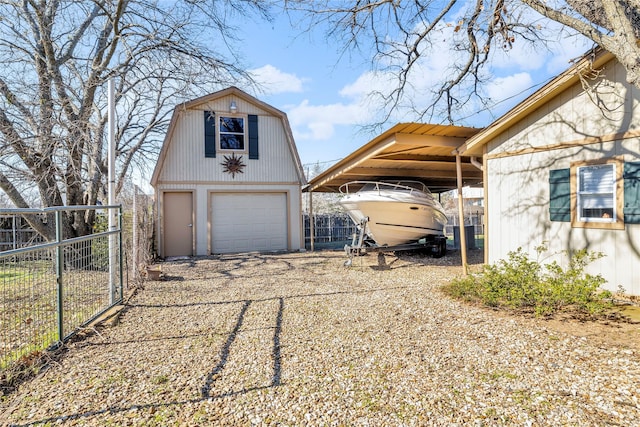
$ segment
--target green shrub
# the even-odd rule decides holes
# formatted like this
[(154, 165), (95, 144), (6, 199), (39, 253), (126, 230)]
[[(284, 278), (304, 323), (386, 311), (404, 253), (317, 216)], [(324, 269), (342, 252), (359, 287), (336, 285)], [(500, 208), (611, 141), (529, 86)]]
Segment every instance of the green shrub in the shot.
[[(600, 289), (605, 282), (601, 275), (592, 275), (585, 272), (586, 265), (602, 257), (601, 253), (580, 250), (573, 253), (565, 270), (556, 260), (546, 265), (537, 260), (532, 260), (520, 247), (516, 251), (509, 252), (507, 260), (501, 260), (493, 265), (485, 266), (480, 273), (453, 281), (445, 287), (445, 292), (454, 297), (470, 301), (476, 301), (490, 306), (531, 311), (538, 315), (549, 315), (559, 311), (575, 311), (592, 315), (602, 312), (611, 306), (611, 293)], [(544, 245), (536, 248), (539, 257), (547, 249)]]

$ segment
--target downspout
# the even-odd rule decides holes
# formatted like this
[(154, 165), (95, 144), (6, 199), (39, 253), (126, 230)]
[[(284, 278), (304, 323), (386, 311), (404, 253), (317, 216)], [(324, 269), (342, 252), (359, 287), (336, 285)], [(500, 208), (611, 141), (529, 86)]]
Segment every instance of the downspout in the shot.
[(478, 157), (470, 157), (470, 161), (473, 166), (482, 171), (484, 170), (483, 165), (483, 164), (478, 161), (477, 158)]
[(314, 234), (315, 236), (314, 227), (313, 206), (313, 202), (312, 191), (308, 191), (309, 197), (309, 211), (310, 233), (310, 251), (314, 253)]
[[(488, 210), (489, 206), (488, 181), (488, 167), (483, 169), (483, 184), (484, 208), (483, 215), (484, 251), (484, 263), (486, 264), (489, 259), (489, 230), (490, 228)], [(486, 144), (483, 148), (483, 164), (488, 165), (487, 152), (487, 148)]]
[[(484, 243), (484, 262), (486, 263), (488, 259), (488, 230), (487, 221), (488, 217), (487, 213), (488, 201), (487, 188), (486, 184), (488, 180), (487, 173), (486, 169), (484, 168), (484, 164), (486, 164), (486, 159), (483, 164), (478, 161), (477, 157), (470, 157), (471, 164), (483, 172), (483, 190), (484, 204), (483, 221)], [(486, 153), (486, 147), (485, 145), (482, 151)]]

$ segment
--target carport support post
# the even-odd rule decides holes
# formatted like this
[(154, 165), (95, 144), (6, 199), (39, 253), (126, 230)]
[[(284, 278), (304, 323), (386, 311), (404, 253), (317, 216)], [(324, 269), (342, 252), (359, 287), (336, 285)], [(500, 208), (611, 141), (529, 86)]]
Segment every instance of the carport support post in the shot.
[(466, 277), (468, 274), (468, 270), (466, 236), (464, 224), (464, 214), (463, 201), (462, 180), (461, 157), (457, 150), (454, 152), (456, 156), (457, 191), (458, 195), (459, 234), (460, 238), (460, 247), (463, 273)]
[(312, 191), (309, 191), (309, 211), (310, 233), (310, 249), (313, 253), (314, 249), (314, 232), (313, 207), (313, 202)]

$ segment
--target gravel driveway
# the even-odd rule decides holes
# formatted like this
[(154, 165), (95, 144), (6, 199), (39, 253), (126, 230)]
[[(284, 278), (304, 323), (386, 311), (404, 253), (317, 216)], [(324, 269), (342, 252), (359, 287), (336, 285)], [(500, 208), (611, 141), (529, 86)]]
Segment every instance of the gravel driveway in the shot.
[(441, 259), (387, 256), (382, 266), (375, 255), (356, 258), (351, 268), (342, 267), (344, 256), (340, 251), (267, 255), (249, 254), (163, 263), (164, 281), (150, 282), (130, 301), (116, 325), (102, 328), (82, 340), (70, 343), (66, 354), (38, 377), (27, 383), (0, 405), (0, 425), (139, 425), (400, 426), (504, 425), (577, 426), (640, 425), (640, 359), (637, 347), (607, 346), (589, 337), (579, 337), (550, 329), (540, 320), (510, 316), (450, 300), (438, 291), (439, 284), (460, 273), (460, 268), (448, 265), (459, 262), (453, 254)]

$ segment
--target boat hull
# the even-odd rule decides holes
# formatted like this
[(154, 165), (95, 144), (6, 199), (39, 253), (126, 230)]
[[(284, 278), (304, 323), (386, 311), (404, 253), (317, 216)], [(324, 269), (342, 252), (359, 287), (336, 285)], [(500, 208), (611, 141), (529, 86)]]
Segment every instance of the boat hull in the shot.
[(414, 242), (431, 235), (442, 235), (447, 219), (440, 205), (434, 200), (428, 199), (422, 200), (418, 198), (395, 194), (384, 194), (384, 192), (360, 192), (345, 196), (340, 202), (355, 223), (360, 224), (363, 218), (368, 217), (366, 233), (380, 246), (394, 246)]

